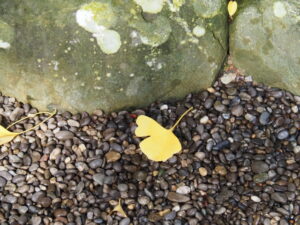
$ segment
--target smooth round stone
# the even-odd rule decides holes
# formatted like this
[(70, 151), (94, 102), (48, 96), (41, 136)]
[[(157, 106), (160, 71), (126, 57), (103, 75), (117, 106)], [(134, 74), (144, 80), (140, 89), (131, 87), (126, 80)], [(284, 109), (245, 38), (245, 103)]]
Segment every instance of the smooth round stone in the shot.
[(3, 202), (7, 202), (8, 203), (13, 204), (17, 202), (17, 197), (16, 197), (12, 195), (9, 194), (5, 196), (4, 195)]
[(119, 223), (119, 225), (129, 225), (130, 223), (130, 219), (129, 218), (126, 218), (122, 219)]
[(252, 171), (255, 173), (263, 173), (268, 171), (269, 169), (269, 165), (266, 163), (262, 161), (253, 161), (251, 167), (252, 167)]
[(200, 167), (199, 170), (200, 175), (203, 176), (207, 176), (208, 172), (206, 168), (204, 167)]
[(216, 173), (221, 174), (219, 175), (225, 176), (227, 173), (227, 171), (225, 167), (220, 165), (216, 166), (215, 169)]
[(183, 202), (181, 203), (189, 201), (190, 199), (188, 196), (182, 195), (175, 192), (169, 192), (167, 196), (168, 200), (175, 202)]
[(182, 186), (178, 188), (177, 187), (176, 193), (183, 194), (189, 194), (191, 192), (191, 188), (187, 186)]
[(249, 198), (251, 198), (251, 200), (258, 203), (259, 202), (261, 202), (261, 199), (258, 197), (253, 195)]
[(52, 199), (48, 197), (43, 197), (39, 199), (38, 203), (41, 205), (42, 205), (42, 207), (46, 208), (50, 206), (52, 203)]
[(287, 130), (283, 130), (281, 131), (277, 134), (277, 138), (280, 140), (283, 140), (288, 138), (289, 136), (289, 134)]
[(5, 186), (7, 182), (7, 180), (2, 177), (0, 177), (0, 188)]
[(224, 213), (225, 213), (226, 209), (225, 207), (221, 207), (215, 211), (215, 212), (216, 215), (220, 215)]
[(262, 183), (268, 180), (269, 178), (268, 174), (266, 173), (262, 173), (255, 175), (253, 178), (254, 182), (257, 183)]
[(142, 196), (138, 198), (138, 203), (142, 205), (146, 205), (150, 202), (150, 198), (146, 196)]
[(20, 206), (19, 205), (18, 210), (20, 214), (24, 214), (28, 211), (28, 207), (24, 206)]
[(147, 177), (147, 172), (143, 171), (139, 171), (135, 172), (133, 176), (135, 180), (136, 179), (138, 181), (145, 181)]
[(203, 152), (196, 152), (195, 155), (199, 160), (203, 160), (205, 157), (205, 153)]
[(118, 190), (122, 192), (124, 192), (128, 190), (128, 185), (126, 184), (118, 184)]
[(206, 124), (209, 120), (209, 117), (207, 116), (203, 116), (200, 120), (201, 125), (202, 124)]
[(57, 148), (55, 148), (55, 150), (54, 148), (50, 154), (50, 158), (49, 156), (50, 160), (56, 160), (58, 156), (62, 155), (61, 154), (61, 149)]
[(70, 131), (60, 131), (56, 133), (55, 136), (56, 138), (63, 141), (65, 140), (72, 139), (74, 137), (74, 133), (73, 133)]
[(176, 216), (176, 212), (175, 211), (171, 211), (171, 212), (166, 214), (164, 217), (165, 220), (174, 220)]
[(103, 162), (103, 160), (101, 159), (96, 159), (89, 162), (89, 164), (90, 168), (95, 169), (101, 167), (101, 166)]
[(41, 158), (41, 154), (39, 152), (33, 151), (31, 155), (31, 158), (33, 163), (38, 162)]
[(232, 107), (231, 111), (232, 115), (237, 116), (238, 117), (243, 115), (244, 110), (242, 106), (240, 105), (236, 105)]
[(21, 193), (25, 193), (28, 192), (29, 188), (29, 185), (24, 185), (20, 186), (17, 190), (17, 192)]
[(63, 217), (67, 215), (67, 211), (64, 209), (56, 209), (54, 212), (54, 216), (57, 217)]
[(287, 198), (286, 194), (278, 192), (275, 192), (271, 194), (271, 199), (272, 199), (277, 202), (281, 203), (285, 203), (287, 202)]
[(109, 151), (109, 152), (105, 154), (105, 157), (108, 163), (117, 161), (121, 158), (121, 154), (119, 152), (113, 151)]
[(12, 176), (9, 172), (5, 171), (0, 171), (0, 177), (4, 178), (5, 180), (10, 181), (12, 180)]
[(104, 184), (105, 175), (103, 174), (99, 174), (101, 173), (97, 174), (94, 174), (93, 176), (93, 180), (97, 183), (101, 185), (105, 185)]
[(80, 126), (79, 122), (75, 120), (69, 119), (68, 121), (67, 119), (67, 124), (72, 127), (80, 127)]
[(218, 111), (218, 112), (222, 112), (226, 111), (226, 106), (221, 103), (222, 102), (217, 101), (216, 103), (215, 101), (214, 108), (214, 109)]
[(259, 119), (260, 124), (265, 125), (267, 125), (269, 123), (270, 113), (269, 113), (265, 111), (261, 113)]
[(40, 225), (42, 221), (41, 217), (37, 216), (33, 216), (30, 221), (31, 221), (32, 225)]

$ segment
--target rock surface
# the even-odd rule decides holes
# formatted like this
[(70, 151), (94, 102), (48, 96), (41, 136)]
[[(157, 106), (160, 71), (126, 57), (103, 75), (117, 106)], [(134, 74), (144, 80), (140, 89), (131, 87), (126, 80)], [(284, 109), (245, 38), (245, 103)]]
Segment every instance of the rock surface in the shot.
[[(40, 1), (30, 0), (20, 2), (16, 0), (0, 2), (0, 39), (6, 42), (2, 48), (0, 43), (0, 90), (5, 94), (10, 95), (44, 110), (56, 107), (60, 109), (72, 111), (94, 111), (97, 107), (109, 111), (134, 106), (145, 105), (159, 99), (172, 99), (182, 97), (192, 91), (198, 91), (211, 85), (223, 62), (227, 49), (227, 20), (226, 3), (221, 0), (214, 0), (207, 4), (205, 0), (197, 1), (156, 1), (152, 5), (144, 1), (91, 1), (85, 4), (79, 1)], [(4, 28), (7, 32), (1, 32)]]
[(247, 0), (242, 2), (239, 6), (238, 12), (230, 28), (230, 51), (235, 65), (246, 73), (252, 75), (256, 81), (265, 83), (272, 86), (286, 89), (300, 95), (300, 50), (299, 46), (300, 28), (299, 24), (300, 4), (299, 0), (287, 0), (283, 1), (273, 0), (269, 0), (255, 1)]

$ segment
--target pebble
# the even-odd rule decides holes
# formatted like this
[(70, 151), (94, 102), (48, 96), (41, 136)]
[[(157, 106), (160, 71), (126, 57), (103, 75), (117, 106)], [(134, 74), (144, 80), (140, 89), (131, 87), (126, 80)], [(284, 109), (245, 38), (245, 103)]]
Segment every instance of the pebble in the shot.
[(215, 169), (216, 173), (221, 174), (219, 175), (225, 176), (227, 173), (227, 171), (225, 167), (220, 165), (216, 166)]
[(228, 74), (224, 74), (220, 79), (222, 83), (226, 85), (232, 82), (236, 79), (236, 74), (234, 73), (226, 73)]
[(258, 203), (261, 202), (261, 199), (258, 197), (254, 195), (253, 195), (249, 198), (251, 198), (251, 200)]
[(6, 181), (11, 181), (12, 180), (12, 176), (9, 172), (5, 171), (0, 171), (0, 177), (4, 178)]
[(128, 218), (123, 218), (119, 223), (119, 225), (129, 225), (130, 223), (130, 219)]
[(262, 112), (259, 118), (259, 120), (260, 124), (265, 125), (267, 125), (269, 123), (270, 113), (269, 113), (265, 111), (263, 112)]
[(187, 202), (191, 199), (188, 196), (176, 193), (177, 192), (169, 192), (167, 196), (168, 200), (175, 202), (180, 202), (182, 203)]
[(49, 156), (50, 160), (56, 160), (58, 157), (59, 156), (61, 155), (61, 149), (57, 148), (55, 148), (55, 150), (54, 148), (50, 154), (50, 158)]
[(177, 188), (176, 193), (185, 195), (190, 193), (191, 192), (191, 188), (187, 186), (181, 186)]
[(240, 105), (236, 105), (231, 108), (231, 113), (235, 116), (239, 117), (243, 115), (244, 111), (243, 108), (244, 107)]
[(199, 170), (200, 175), (203, 176), (207, 176), (208, 172), (206, 168), (202, 167), (200, 167)]
[(142, 196), (138, 198), (138, 203), (142, 205), (146, 205), (150, 202), (150, 198), (146, 196)]
[(108, 163), (117, 161), (121, 158), (121, 154), (119, 152), (113, 151), (109, 151), (109, 152), (105, 154), (105, 157)]
[(72, 127), (80, 127), (80, 123), (79, 122), (75, 120), (69, 119), (68, 121), (67, 119), (67, 124)]
[(201, 125), (202, 124), (204, 124), (208, 123), (209, 119), (209, 117), (207, 116), (203, 116), (200, 120)]
[(91, 160), (93, 161), (89, 162), (89, 167), (93, 169), (95, 169), (101, 167), (101, 166), (103, 162), (103, 160), (101, 159), (94, 159), (96, 160)]
[(31, 221), (32, 225), (40, 225), (42, 221), (42, 218), (38, 216), (33, 216), (30, 221)]
[(226, 209), (225, 207), (221, 207), (215, 211), (215, 212), (216, 215), (220, 215), (224, 213), (225, 213)]
[(205, 153), (203, 152), (196, 152), (195, 155), (198, 159), (203, 160), (205, 157)]
[(64, 141), (70, 139), (71, 139), (75, 136), (74, 135), (71, 131), (60, 131), (56, 133), (55, 132), (55, 137), (60, 140)]
[(283, 130), (281, 131), (277, 134), (277, 138), (280, 140), (283, 140), (288, 138), (289, 136), (289, 134), (287, 130)]
[(252, 171), (255, 173), (260, 173), (267, 172), (269, 169), (269, 165), (266, 163), (262, 161), (253, 161), (252, 166)]
[(271, 198), (275, 201), (281, 203), (286, 203), (287, 201), (287, 196), (283, 193), (277, 192), (275, 192), (271, 194)]
[(0, 189), (6, 185), (7, 181), (5, 178), (1, 177), (0, 178)]

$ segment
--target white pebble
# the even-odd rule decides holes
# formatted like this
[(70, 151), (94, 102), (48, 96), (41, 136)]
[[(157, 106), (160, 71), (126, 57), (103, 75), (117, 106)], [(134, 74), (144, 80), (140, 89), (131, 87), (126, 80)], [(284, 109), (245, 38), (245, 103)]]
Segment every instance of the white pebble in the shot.
[(187, 186), (182, 186), (178, 188), (177, 188), (176, 192), (180, 194), (189, 194), (191, 192), (191, 188)]
[(206, 124), (209, 120), (208, 116), (205, 116), (201, 118), (200, 121), (201, 124)]
[(228, 84), (235, 80), (236, 78), (236, 74), (232, 73), (227, 73), (229, 74), (224, 74), (221, 78), (221, 82), (224, 84)]
[(167, 110), (168, 109), (168, 105), (164, 104), (165, 105), (160, 106), (160, 110)]
[(300, 146), (295, 146), (293, 149), (293, 150), (295, 154), (300, 153)]
[(299, 109), (298, 111), (298, 106), (297, 105), (293, 105), (295, 106), (291, 106), (293, 107), (291, 108), (294, 113), (298, 113)]
[(50, 160), (56, 160), (56, 158), (60, 155), (61, 151), (61, 149), (57, 148), (55, 148), (50, 154)]
[(258, 197), (253, 195), (252, 197), (251, 195), (251, 200), (255, 202), (261, 202), (261, 199)]

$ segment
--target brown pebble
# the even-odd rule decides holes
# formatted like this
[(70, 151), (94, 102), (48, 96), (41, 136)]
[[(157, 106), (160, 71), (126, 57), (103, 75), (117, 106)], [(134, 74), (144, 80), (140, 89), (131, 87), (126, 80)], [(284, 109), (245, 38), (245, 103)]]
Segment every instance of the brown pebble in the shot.
[(121, 154), (117, 152), (113, 151), (109, 151), (109, 152), (105, 154), (105, 157), (108, 163), (117, 161), (118, 160), (121, 158)]

